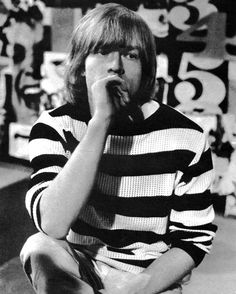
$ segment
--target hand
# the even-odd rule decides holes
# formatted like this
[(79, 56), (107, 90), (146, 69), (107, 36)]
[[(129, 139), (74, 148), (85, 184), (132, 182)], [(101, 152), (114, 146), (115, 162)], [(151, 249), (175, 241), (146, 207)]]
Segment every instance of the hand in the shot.
[(142, 273), (137, 275), (131, 274), (126, 276), (126, 278), (117, 280), (116, 279), (109, 283), (105, 283), (105, 289), (100, 290), (99, 292), (103, 294), (141, 294), (145, 293), (144, 290), (149, 281), (149, 276), (146, 274), (142, 274)]
[(91, 98), (90, 105), (92, 116), (96, 115), (103, 118), (111, 118), (115, 113), (115, 112), (119, 111), (121, 107), (125, 107), (130, 101), (128, 92), (126, 84), (123, 79), (116, 75), (110, 75), (106, 77), (101, 79), (100, 79), (93, 83), (91, 87)]

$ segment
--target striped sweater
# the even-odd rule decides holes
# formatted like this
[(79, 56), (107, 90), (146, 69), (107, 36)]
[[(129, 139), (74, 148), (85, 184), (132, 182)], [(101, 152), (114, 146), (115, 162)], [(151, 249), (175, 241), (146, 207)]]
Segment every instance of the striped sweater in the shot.
[[(77, 220), (70, 229), (67, 238), (75, 249), (81, 248), (97, 260), (103, 261), (116, 268), (136, 273), (140, 272), (152, 262), (172, 247), (177, 247), (182, 249), (190, 255), (198, 265), (209, 251), (216, 231), (216, 226), (212, 224), (214, 217), (210, 188), (213, 176), (211, 153), (202, 130), (199, 126), (180, 113), (168, 106), (161, 104), (158, 110), (143, 122), (134, 124), (127, 124), (125, 128), (118, 128), (112, 129), (107, 138), (103, 155), (100, 162), (97, 178), (88, 201), (81, 211)], [(40, 223), (39, 202), (44, 192), (63, 167), (86, 132), (88, 120), (82, 112), (76, 111), (72, 105), (66, 104), (56, 109), (44, 112), (32, 128), (29, 145), (31, 163), (33, 170), (30, 186), (26, 196), (26, 206), (37, 228), (41, 230)]]

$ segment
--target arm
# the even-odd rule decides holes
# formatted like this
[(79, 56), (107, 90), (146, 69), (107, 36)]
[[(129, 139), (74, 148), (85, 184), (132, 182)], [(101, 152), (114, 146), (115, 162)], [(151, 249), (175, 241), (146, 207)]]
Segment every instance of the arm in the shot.
[[(73, 222), (74, 222), (83, 206), (87, 201), (95, 180), (100, 159), (103, 153), (104, 146), (106, 139), (108, 130), (115, 110), (108, 92), (106, 85), (110, 80), (114, 80), (114, 75), (97, 81), (92, 87), (92, 97), (91, 101), (92, 119), (89, 121), (87, 130), (83, 138), (74, 151), (72, 155), (66, 163), (57, 174), (56, 177), (45, 186), (43, 191), (40, 191), (40, 196), (38, 213), (40, 217), (40, 228), (47, 234), (57, 239), (65, 238)], [(53, 148), (50, 147), (50, 144), (47, 139), (40, 151), (42, 155), (48, 152), (50, 153)], [(58, 150), (58, 146), (52, 151)], [(42, 170), (45, 169), (43, 165)], [(57, 156), (57, 154), (52, 155)]]
[(103, 151), (108, 125), (107, 123), (94, 117), (94, 118), (90, 120), (87, 131), (81, 143), (76, 148), (64, 167), (54, 180), (44, 192), (40, 201), (41, 226), (43, 231), (56, 238), (64, 238), (73, 222), (77, 217), (81, 209), (87, 200), (94, 182), (99, 162)]
[(190, 255), (189, 255), (183, 250), (179, 248), (171, 248), (169, 251), (162, 255), (159, 259), (155, 261), (145, 270), (141, 273), (141, 277), (144, 274), (149, 276), (148, 282), (145, 287), (144, 293), (157, 293), (161, 292), (165, 290), (175, 283), (179, 281), (187, 275), (195, 266), (194, 262)]
[(146, 269), (142, 272), (136, 277), (128, 283), (128, 288), (130, 283), (131, 290), (126, 293), (131, 294), (154, 294), (161, 293), (186, 276), (195, 266), (193, 259), (183, 250), (179, 248), (172, 248), (156, 260)]
[(132, 279), (130, 279), (124, 287), (124, 293), (131, 294), (152, 294), (161, 293), (179, 281), (201, 262), (204, 257), (205, 253), (209, 252), (216, 228), (212, 223), (214, 216), (211, 195), (209, 191), (212, 182), (213, 174), (210, 149), (206, 144), (204, 137), (200, 136), (198, 142), (196, 154), (191, 163), (183, 171), (179, 171), (177, 176), (175, 189), (173, 197), (169, 228), (171, 243), (171, 248), (142, 272)]
[(204, 134), (200, 135), (195, 156), (192, 161), (186, 169), (179, 172), (174, 193), (169, 227), (171, 242), (171, 249), (154, 262), (139, 275), (149, 274), (149, 280), (142, 293), (148, 294), (159, 293), (167, 289), (172, 285), (180, 280), (202, 261), (206, 253), (210, 251), (212, 240), (215, 234), (216, 228), (212, 223), (214, 217), (214, 213), (212, 205), (212, 197), (210, 191), (213, 178), (213, 170), (212, 166), (211, 153)]
[(112, 285), (108, 286), (105, 290), (100, 290), (100, 293), (107, 294), (154, 294), (161, 293), (174, 284), (189, 273), (195, 266), (193, 260), (187, 253), (182, 250), (178, 248), (173, 248), (152, 263), (149, 267), (139, 274), (128, 275), (126, 280), (116, 285)]

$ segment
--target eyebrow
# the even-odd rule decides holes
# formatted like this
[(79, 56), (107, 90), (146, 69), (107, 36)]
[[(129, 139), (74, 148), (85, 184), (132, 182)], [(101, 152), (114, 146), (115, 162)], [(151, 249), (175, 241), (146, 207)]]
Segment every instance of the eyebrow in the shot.
[(141, 49), (137, 46), (129, 46), (131, 45), (124, 47), (129, 50), (137, 50), (135, 49), (139, 50)]
[(97, 47), (99, 48), (97, 49), (103, 49), (111, 51), (119, 49), (120, 50), (124, 50), (124, 49), (129, 51), (132, 50), (140, 50), (139, 46), (134, 46), (128, 45), (128, 46), (116, 44), (105, 44)]

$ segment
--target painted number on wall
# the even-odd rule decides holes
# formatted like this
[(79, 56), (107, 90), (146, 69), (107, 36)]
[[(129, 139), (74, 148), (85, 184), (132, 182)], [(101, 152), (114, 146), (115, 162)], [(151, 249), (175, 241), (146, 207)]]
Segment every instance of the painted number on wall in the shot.
[[(182, 53), (183, 54), (179, 54), (180, 59), (178, 69), (174, 69), (173, 75), (174, 81), (169, 88), (168, 99), (168, 103), (174, 106), (178, 103), (192, 105), (193, 108), (198, 105), (212, 105), (217, 107), (228, 104), (223, 102), (227, 98), (228, 76), (228, 71), (227, 69), (229, 60), (236, 60), (236, 36), (229, 38), (226, 34), (227, 17), (226, 13), (218, 12), (218, 8), (207, 0), (172, 0), (170, 3), (169, 20), (176, 34), (176, 48), (184, 48)], [(177, 64), (172, 58), (176, 58), (174, 52), (168, 56), (170, 65), (172, 61)], [(187, 44), (191, 44), (191, 52), (183, 52), (188, 51)], [(226, 109), (222, 109), (224, 113)], [(199, 50), (199, 43), (201, 45)]]

